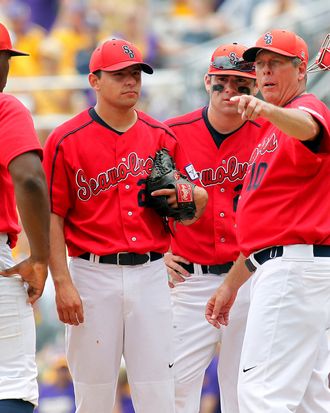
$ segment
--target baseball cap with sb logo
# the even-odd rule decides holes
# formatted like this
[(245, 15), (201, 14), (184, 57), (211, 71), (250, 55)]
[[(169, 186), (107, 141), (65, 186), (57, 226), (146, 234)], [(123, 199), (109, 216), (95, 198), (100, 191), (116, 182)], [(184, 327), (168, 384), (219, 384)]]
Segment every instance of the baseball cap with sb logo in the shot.
[(231, 75), (255, 79), (256, 78), (254, 64), (243, 59), (243, 52), (247, 49), (245, 46), (235, 43), (229, 44), (220, 46), (213, 52), (208, 72), (209, 75)]
[(133, 65), (139, 64), (144, 72), (150, 74), (154, 73), (152, 67), (143, 61), (142, 55), (138, 48), (131, 43), (127, 41), (119, 39), (113, 39), (104, 42), (96, 48), (92, 54), (89, 65), (90, 72), (92, 73), (98, 70), (107, 71), (117, 71)]
[(15, 49), (13, 49), (12, 44), (9, 33), (5, 26), (4, 25), (0, 23), (0, 51), (7, 51), (9, 52), (11, 56), (29, 56), (29, 54), (24, 52), (19, 51)]
[(304, 62), (308, 63), (308, 48), (306, 43), (301, 37), (290, 31), (278, 29), (272, 30), (265, 33), (258, 39), (255, 46), (248, 49), (242, 54), (245, 60), (252, 62), (256, 60), (256, 57), (259, 51), (263, 50), (267, 50), (285, 56), (292, 57), (296, 57), (300, 58)]

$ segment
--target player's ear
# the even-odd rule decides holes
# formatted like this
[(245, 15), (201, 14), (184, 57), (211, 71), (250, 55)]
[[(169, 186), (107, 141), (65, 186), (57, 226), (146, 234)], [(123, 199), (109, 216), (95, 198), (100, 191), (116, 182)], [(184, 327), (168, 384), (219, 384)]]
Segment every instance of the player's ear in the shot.
[(98, 90), (99, 88), (99, 78), (96, 74), (92, 73), (90, 73), (88, 77), (89, 82), (91, 87), (95, 90)]
[(211, 86), (211, 76), (207, 74), (205, 74), (204, 78), (204, 82), (205, 88), (208, 94), (209, 92), (210, 94)]
[(300, 81), (304, 79), (305, 79), (306, 76), (307, 66), (306, 62), (301, 62), (298, 67), (299, 72), (298, 79)]

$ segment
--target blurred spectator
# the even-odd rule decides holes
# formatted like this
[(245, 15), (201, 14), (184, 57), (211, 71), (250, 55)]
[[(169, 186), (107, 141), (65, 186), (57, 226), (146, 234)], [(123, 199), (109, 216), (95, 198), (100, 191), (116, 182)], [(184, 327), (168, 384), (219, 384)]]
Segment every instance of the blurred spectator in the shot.
[(172, 0), (172, 13), (174, 17), (183, 16), (189, 16), (193, 15), (193, 11), (190, 6), (189, 4), (189, 0)]
[[(57, 114), (70, 115), (76, 110), (74, 98), (74, 91), (70, 89), (55, 89), (53, 88), (49, 89), (41, 88), (33, 92), (34, 106), (33, 112), (37, 115), (44, 115)], [(60, 66), (63, 53), (63, 49), (60, 43), (55, 38), (48, 37), (41, 42), (39, 51), (40, 57), (40, 76), (55, 76), (61, 74), (61, 68)], [(43, 144), (50, 131), (50, 129), (48, 130), (43, 130), (39, 132), (39, 138)]]
[(150, 12), (146, 6), (141, 5), (127, 8), (120, 13), (121, 20), (120, 29), (113, 32), (113, 37), (127, 40), (134, 43), (142, 52), (144, 61), (146, 62), (155, 68), (163, 66), (165, 57), (167, 52), (163, 46), (155, 32), (153, 30), (149, 17)]
[(218, 382), (217, 368), (218, 364), (218, 356), (216, 356), (212, 359), (208, 368), (206, 369), (202, 391), (201, 400), (200, 413), (221, 413), (220, 402), (220, 392)]
[(39, 383), (39, 405), (35, 412), (36, 413), (74, 413), (75, 411), (74, 391), (71, 376), (68, 369), (65, 357), (61, 357), (57, 359), (52, 367), (50, 383)]
[(179, 20), (179, 35), (183, 44), (188, 45), (199, 44), (215, 38), (228, 32), (229, 30), (227, 23), (220, 13), (215, 13), (215, 0), (206, 0), (202, 1), (198, 0), (188, 0), (187, 4), (192, 13), (184, 16), (184, 18)]
[(30, 57), (27, 59), (12, 59), (10, 67), (10, 72), (12, 76), (35, 76), (40, 75), (39, 54), (39, 48), (41, 41), (45, 38), (46, 34), (45, 30), (41, 27), (31, 22), (31, 10), (28, 5), (20, 1), (15, 0), (9, 4), (6, 10), (8, 25), (13, 43), (15, 48), (29, 51)]
[(60, 0), (23, 0), (30, 6), (31, 10), (31, 21), (36, 24), (43, 27), (47, 32), (51, 29), (55, 21), (59, 8)]
[(298, 15), (300, 19), (304, 14), (304, 7), (295, 0), (267, 0), (269, 1), (264, 1), (254, 6), (251, 22), (257, 30), (259, 32), (263, 32), (267, 30), (272, 27), (279, 27), (283, 25), (283, 21), (284, 16), (289, 17), (291, 23)]
[(117, 395), (117, 400), (115, 408), (115, 411), (118, 411), (118, 413), (134, 413), (135, 411), (133, 407), (130, 392), (126, 371), (124, 365), (123, 365), (120, 370), (118, 382)]
[(65, 7), (62, 6), (61, 11), (50, 35), (60, 43), (63, 50), (60, 63), (60, 73), (73, 74), (77, 73), (76, 68), (76, 55), (79, 50), (90, 47), (90, 41), (87, 20), (86, 7), (79, 2), (73, 2)]
[[(91, 55), (93, 51), (101, 40), (107, 38), (106, 34), (101, 32), (101, 26), (102, 20), (100, 14), (95, 10), (89, 13), (86, 17), (86, 33), (88, 34), (89, 40), (88, 44), (84, 47), (80, 48), (77, 52), (75, 58), (75, 66), (76, 72), (80, 74), (85, 75), (89, 73), (89, 63)], [(94, 106), (96, 102), (94, 90), (88, 87), (83, 91), (86, 101), (86, 105), (90, 106)]]

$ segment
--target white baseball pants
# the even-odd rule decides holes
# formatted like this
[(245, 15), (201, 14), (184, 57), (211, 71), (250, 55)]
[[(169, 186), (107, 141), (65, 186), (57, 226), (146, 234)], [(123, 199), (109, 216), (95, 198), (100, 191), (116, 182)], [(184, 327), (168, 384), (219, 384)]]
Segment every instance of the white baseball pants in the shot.
[(327, 338), (327, 330), (330, 324), (330, 258), (314, 258), (312, 246), (306, 245), (293, 245), (284, 248), (283, 256), (268, 261), (258, 267), (253, 277), (251, 293), (251, 301), (241, 359), (238, 390), (240, 413), (330, 413), (330, 391), (328, 387), (328, 374), (330, 370), (329, 348)]
[(177, 283), (171, 291), (174, 323), (175, 349), (175, 362), (174, 366), (175, 380), (176, 413), (199, 413), (201, 392), (205, 371), (215, 353), (217, 344), (221, 342), (218, 371), (221, 393), (222, 413), (238, 413), (237, 385), (239, 364), (247, 314), (249, 305), (249, 281), (241, 288), (231, 312), (230, 324), (218, 330), (209, 324), (205, 318), (205, 308), (208, 300), (222, 282), (225, 274), (221, 275), (202, 274), (200, 265), (194, 264), (194, 274), (189, 277), (182, 283)]
[[(7, 278), (0, 276), (0, 399), (21, 399), (37, 405), (38, 396), (37, 373), (37, 368), (35, 359), (36, 341), (35, 327), (32, 306), (27, 302), (28, 298), (24, 284), (19, 276)], [(0, 268), (4, 269), (14, 265), (12, 258), (10, 249), (7, 243), (7, 234), (0, 234)]]
[(166, 268), (163, 259), (136, 266), (122, 266), (94, 263), (78, 258), (73, 258), (70, 263), (70, 270), (74, 283), (78, 290), (83, 301), (85, 322), (78, 326), (67, 326), (67, 338), (66, 342), (68, 363), (73, 379), (76, 399), (77, 413), (110, 413), (114, 404), (119, 370), (122, 354), (124, 358), (133, 402), (136, 413), (174, 413), (174, 395), (172, 335), (172, 316)]

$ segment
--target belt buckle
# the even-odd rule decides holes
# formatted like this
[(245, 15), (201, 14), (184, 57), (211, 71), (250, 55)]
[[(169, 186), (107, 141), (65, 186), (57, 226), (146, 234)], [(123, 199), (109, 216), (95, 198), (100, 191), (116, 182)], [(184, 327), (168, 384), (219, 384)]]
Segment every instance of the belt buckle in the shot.
[(120, 262), (120, 256), (123, 255), (127, 254), (129, 252), (118, 252), (117, 255), (117, 260), (116, 264), (118, 265), (122, 265)]

